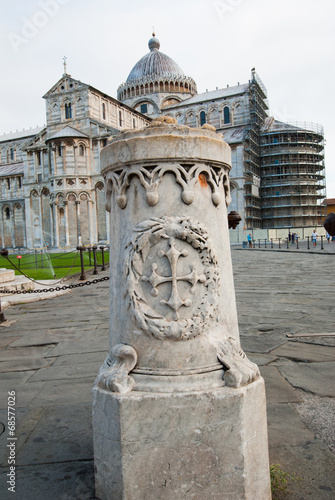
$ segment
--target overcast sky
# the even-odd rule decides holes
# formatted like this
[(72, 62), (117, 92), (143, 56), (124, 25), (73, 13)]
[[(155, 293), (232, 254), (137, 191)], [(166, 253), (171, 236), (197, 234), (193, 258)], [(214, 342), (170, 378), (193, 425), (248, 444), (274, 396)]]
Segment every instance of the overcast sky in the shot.
[(116, 98), (117, 87), (124, 82), (135, 63), (148, 52), (147, 43), (154, 27), (161, 44), (161, 50), (177, 62), (186, 74), (194, 78), (200, 92), (247, 82), (250, 77), (250, 69), (254, 67), (267, 88), (271, 114), (281, 121), (315, 122), (324, 126), (326, 142), (327, 197), (335, 199), (335, 91), (335, 63), (334, 59), (335, 35), (335, 0), (171, 0), (162, 2), (146, 0), (0, 0), (1, 51), (0, 134), (45, 124), (45, 102), (41, 97), (59, 80), (63, 72), (63, 55), (67, 56), (67, 72), (75, 78), (91, 85)]

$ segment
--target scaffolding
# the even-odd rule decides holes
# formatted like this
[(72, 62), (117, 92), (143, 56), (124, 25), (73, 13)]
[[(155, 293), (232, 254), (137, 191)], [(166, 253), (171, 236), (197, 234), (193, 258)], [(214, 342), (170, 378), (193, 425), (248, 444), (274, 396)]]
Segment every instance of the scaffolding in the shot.
[(262, 124), (267, 117), (267, 111), (268, 107), (267, 98), (267, 92), (265, 87), (255, 70), (252, 70), (252, 75), (249, 88), (249, 107), (250, 119), (249, 124), (246, 128), (246, 132), (244, 140), (244, 193), (245, 215), (245, 223), (247, 228), (262, 228), (260, 188), (261, 169), (260, 154), (260, 132)]
[(277, 122), (273, 119), (268, 119), (262, 129), (261, 136), (261, 212), (263, 223), (263, 228), (282, 228), (315, 226), (322, 225), (322, 221), (325, 215), (325, 210), (321, 202), (325, 197), (324, 135), (323, 128), (317, 124), (286, 124)]

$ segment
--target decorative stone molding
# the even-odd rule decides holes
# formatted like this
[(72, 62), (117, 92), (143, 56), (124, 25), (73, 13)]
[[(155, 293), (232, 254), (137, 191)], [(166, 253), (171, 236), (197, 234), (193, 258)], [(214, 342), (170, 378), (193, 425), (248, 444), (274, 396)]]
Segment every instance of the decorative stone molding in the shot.
[(108, 356), (100, 369), (95, 382), (95, 387), (101, 387), (101, 388), (112, 392), (116, 392), (124, 394), (131, 392), (135, 383), (134, 379), (128, 374), (135, 368), (137, 361), (137, 354), (134, 348), (129, 345), (121, 344), (117, 344), (112, 348), (111, 353), (112, 357)]
[(162, 181), (165, 174), (169, 173), (174, 175), (178, 184), (182, 187), (182, 201), (188, 205), (194, 202), (194, 188), (197, 183), (201, 182), (206, 182), (211, 189), (212, 193), (212, 201), (215, 206), (219, 205), (222, 200), (219, 186), (223, 185), (225, 194), (225, 199), (227, 207), (231, 201), (229, 179), (222, 168), (203, 164), (194, 165), (166, 164), (155, 166), (140, 166), (134, 165), (123, 169), (111, 170), (106, 177), (106, 210), (111, 211), (111, 193), (116, 190), (117, 196), (116, 202), (120, 209), (124, 209), (127, 204), (127, 190), (130, 184), (131, 177), (136, 176), (145, 190), (147, 203), (151, 206), (155, 205), (159, 202), (158, 188)]
[(227, 386), (237, 388), (249, 384), (261, 376), (258, 366), (249, 360), (237, 341), (230, 337), (228, 339), (220, 340), (218, 343), (218, 358), (226, 369), (224, 376), (225, 383)]
[[(131, 312), (137, 324), (148, 336), (152, 336), (158, 339), (186, 340), (199, 335), (213, 323), (217, 315), (217, 310), (219, 291), (219, 280), (218, 263), (206, 228), (201, 224), (185, 217), (163, 217), (150, 219), (137, 224), (134, 230), (135, 234), (132, 240), (127, 246), (125, 256), (125, 274), (127, 290), (126, 294), (129, 302)], [(192, 256), (185, 263), (185, 267), (189, 269), (183, 274), (178, 274), (178, 260), (182, 257), (188, 257), (192, 252)], [(153, 300), (161, 294), (159, 288), (162, 283), (169, 283), (169, 291), (165, 298)], [(184, 290), (185, 300), (181, 297), (178, 286), (182, 282), (187, 283), (187, 291)], [(188, 314), (179, 315), (181, 308), (191, 310)], [(147, 295), (144, 290), (143, 283), (148, 283), (152, 286), (147, 288)], [(166, 305), (164, 315), (159, 311), (162, 305)], [(161, 274), (160, 266), (164, 271), (165, 276)], [(190, 249), (195, 249), (199, 258), (196, 258), (196, 253)]]

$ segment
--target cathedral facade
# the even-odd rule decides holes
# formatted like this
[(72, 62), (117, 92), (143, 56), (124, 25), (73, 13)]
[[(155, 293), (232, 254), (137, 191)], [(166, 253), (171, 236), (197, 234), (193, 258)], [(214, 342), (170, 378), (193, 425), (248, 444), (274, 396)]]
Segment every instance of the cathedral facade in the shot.
[(312, 124), (308, 127), (281, 123), (268, 115), (267, 90), (253, 68), (249, 82), (199, 94), (194, 80), (185, 74), (175, 61), (160, 51), (160, 43), (154, 35), (149, 42), (149, 52), (136, 63), (125, 82), (119, 86), (116, 99), (73, 78), (64, 71), (63, 77), (44, 95), (46, 102), (46, 127), (2, 136), (0, 140), (0, 246), (36, 248), (47, 246), (58, 248), (71, 248), (79, 244), (90, 244), (108, 241), (108, 221), (104, 207), (104, 181), (100, 173), (100, 152), (109, 139), (125, 129), (145, 127), (153, 118), (162, 114), (176, 118), (178, 123), (192, 127), (200, 127), (207, 123), (213, 125), (231, 147), (232, 155), (231, 185), (232, 203), (229, 209), (238, 211), (242, 218), (241, 226), (247, 229), (310, 226), (319, 225), (322, 215), (320, 201), (324, 196), (323, 128)]

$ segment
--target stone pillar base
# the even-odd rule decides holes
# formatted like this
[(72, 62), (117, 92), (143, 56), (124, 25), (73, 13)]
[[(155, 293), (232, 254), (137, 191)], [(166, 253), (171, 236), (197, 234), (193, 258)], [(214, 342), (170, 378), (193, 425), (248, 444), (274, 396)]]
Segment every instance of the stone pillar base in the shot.
[(96, 479), (96, 498), (103, 500), (180, 500), (188, 499), (205, 500), (271, 500), (268, 453), (266, 411), (264, 381), (260, 378), (248, 385), (237, 389), (225, 387), (219, 389), (189, 393), (158, 393), (132, 392), (126, 395), (109, 392), (95, 386), (93, 392), (93, 427)]

